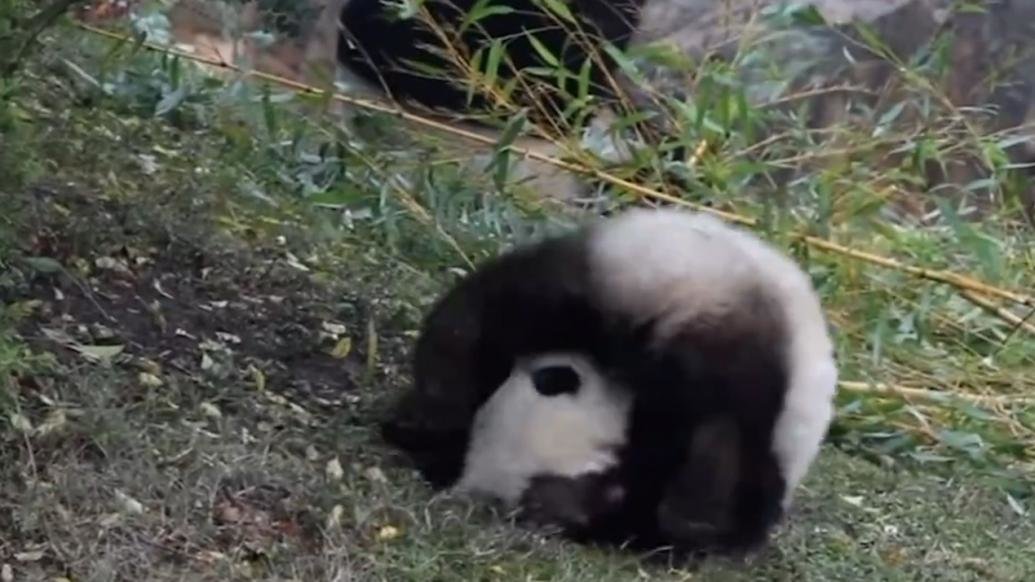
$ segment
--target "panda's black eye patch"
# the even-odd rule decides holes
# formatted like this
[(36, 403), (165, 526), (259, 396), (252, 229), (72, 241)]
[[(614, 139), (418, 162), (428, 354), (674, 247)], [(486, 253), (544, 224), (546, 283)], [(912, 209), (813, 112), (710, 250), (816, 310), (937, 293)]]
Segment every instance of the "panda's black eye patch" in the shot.
[(554, 396), (562, 394), (575, 394), (580, 386), (581, 380), (576, 371), (569, 366), (558, 365), (540, 368), (532, 373), (532, 381), (536, 391), (545, 396)]

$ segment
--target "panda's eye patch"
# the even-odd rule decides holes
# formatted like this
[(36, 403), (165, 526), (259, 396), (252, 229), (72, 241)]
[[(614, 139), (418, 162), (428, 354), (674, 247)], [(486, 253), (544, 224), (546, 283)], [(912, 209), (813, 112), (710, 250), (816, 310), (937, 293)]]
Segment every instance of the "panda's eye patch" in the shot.
[(545, 396), (553, 396), (577, 392), (581, 382), (577, 372), (569, 366), (549, 366), (535, 370), (532, 374), (532, 381), (536, 391)]

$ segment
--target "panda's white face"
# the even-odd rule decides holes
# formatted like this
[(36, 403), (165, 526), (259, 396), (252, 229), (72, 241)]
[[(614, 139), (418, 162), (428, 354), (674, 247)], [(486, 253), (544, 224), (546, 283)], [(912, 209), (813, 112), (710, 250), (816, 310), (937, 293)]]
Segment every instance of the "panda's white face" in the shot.
[(632, 399), (629, 392), (607, 380), (585, 359), (575, 354), (545, 354), (517, 363), (510, 376), (476, 414), (462, 474), (456, 486), (457, 490), (493, 498), (516, 506), (534, 476), (576, 477), (607, 470), (617, 463), (617, 450), (624, 444)]

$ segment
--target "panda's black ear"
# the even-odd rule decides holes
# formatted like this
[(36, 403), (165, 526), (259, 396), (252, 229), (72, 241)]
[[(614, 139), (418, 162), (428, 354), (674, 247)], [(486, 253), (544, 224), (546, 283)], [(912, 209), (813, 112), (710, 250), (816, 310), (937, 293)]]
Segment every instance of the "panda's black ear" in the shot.
[(555, 396), (563, 394), (573, 394), (577, 392), (581, 384), (581, 379), (578, 374), (572, 367), (563, 365), (543, 367), (533, 371), (531, 375), (533, 384), (537, 392), (545, 396)]

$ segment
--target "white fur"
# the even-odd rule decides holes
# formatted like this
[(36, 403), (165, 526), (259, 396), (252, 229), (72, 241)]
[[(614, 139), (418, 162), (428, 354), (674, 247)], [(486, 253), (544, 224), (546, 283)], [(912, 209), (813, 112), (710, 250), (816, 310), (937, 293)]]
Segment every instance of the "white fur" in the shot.
[[(516, 504), (533, 476), (543, 474), (572, 477), (604, 470), (616, 464), (615, 449), (623, 443), (631, 405), (631, 394), (607, 381), (583, 358), (570, 354), (546, 354), (517, 364), (511, 375), (479, 410), (475, 418), (463, 473), (456, 486), (456, 490), (493, 497), (511, 505)], [(577, 393), (545, 396), (535, 390), (530, 375), (533, 370), (547, 365), (570, 365), (583, 380)]]
[(659, 318), (658, 333), (663, 338), (689, 322), (706, 320), (719, 321), (734, 313), (745, 290), (759, 287), (774, 294), (783, 309), (791, 336), (788, 353), (789, 385), (774, 430), (772, 449), (780, 465), (787, 488), (783, 506), (788, 506), (793, 492), (817, 454), (832, 418), (837, 376), (832, 344), (818, 297), (807, 275), (788, 257), (749, 232), (731, 226), (710, 215), (683, 211), (634, 209), (604, 223), (594, 233), (590, 245), (590, 260), (594, 272), (599, 274), (597, 289), (608, 306), (630, 313)]

